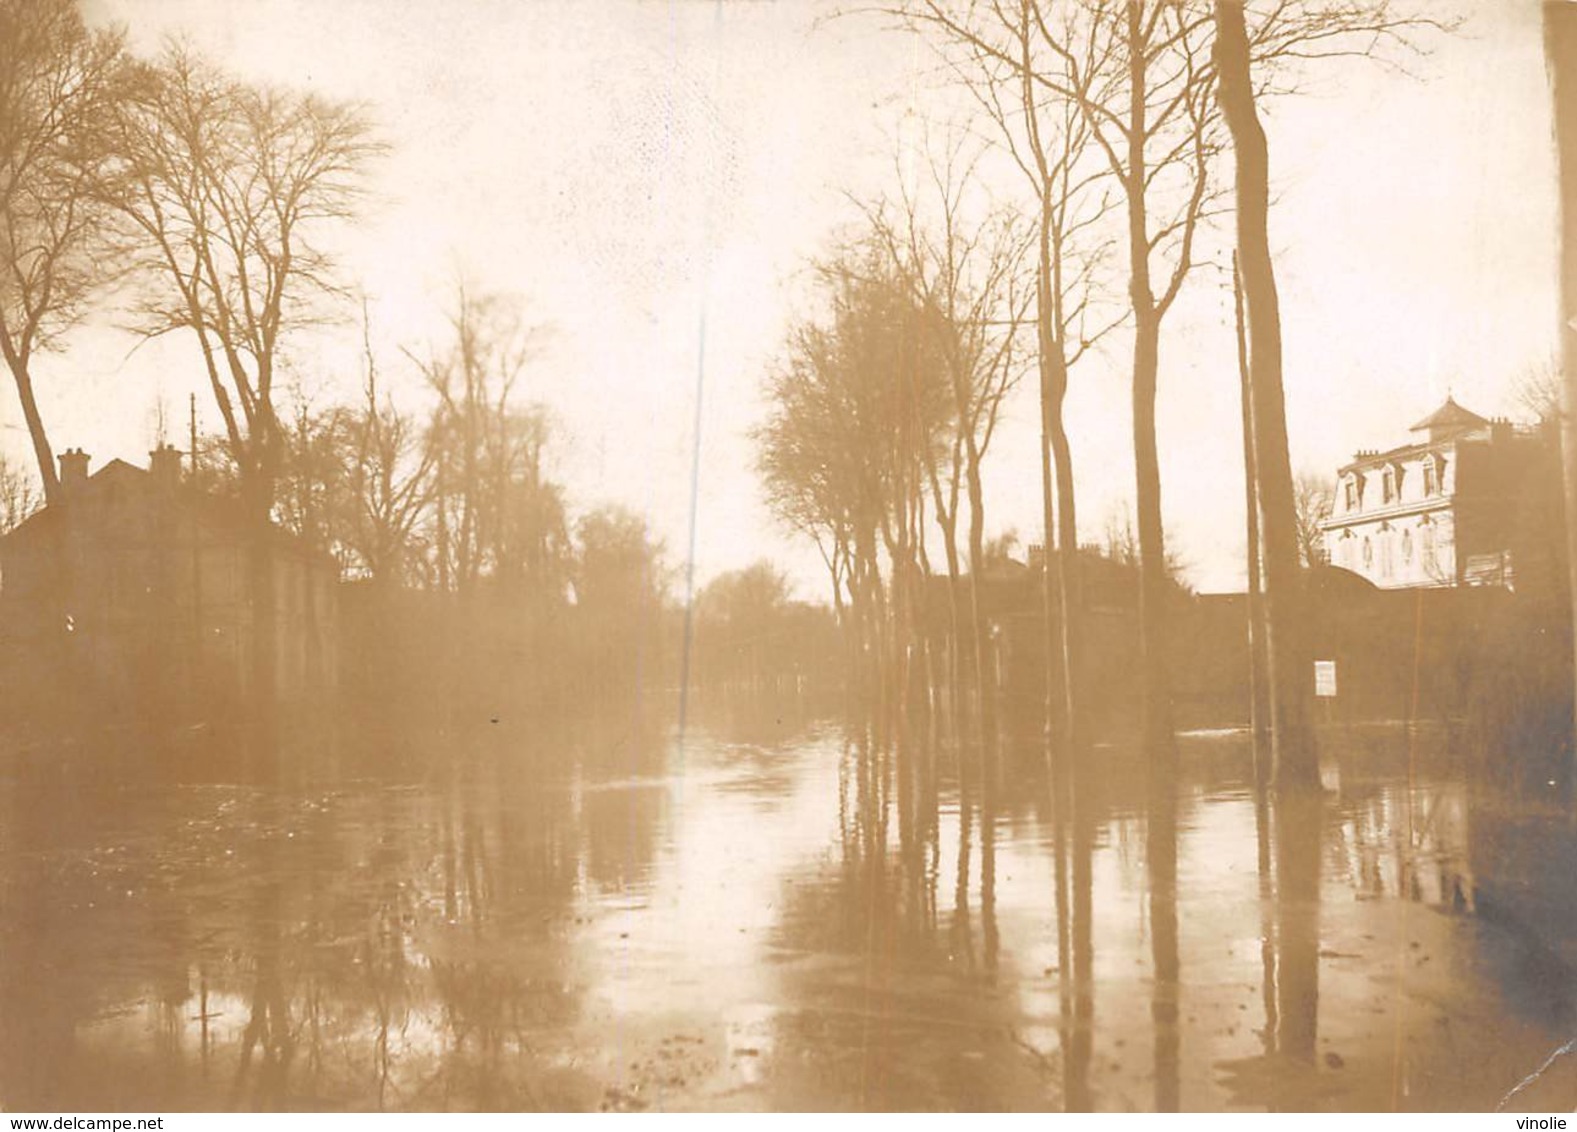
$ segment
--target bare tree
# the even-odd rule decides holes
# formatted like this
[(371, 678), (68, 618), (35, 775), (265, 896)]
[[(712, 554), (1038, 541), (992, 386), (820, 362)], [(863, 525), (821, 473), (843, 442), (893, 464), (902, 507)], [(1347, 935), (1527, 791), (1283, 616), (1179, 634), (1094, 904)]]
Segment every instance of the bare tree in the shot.
[(1513, 394), (1518, 406), (1538, 423), (1557, 422), (1561, 419), (1562, 375), (1560, 365), (1553, 357), (1524, 368), (1514, 379)]
[(983, 549), (983, 562), (988, 569), (999, 569), (1005, 567), (1014, 561), (1013, 554), (1020, 549), (1021, 541), (1016, 530), (1010, 528), (986, 540)]
[(336, 229), (358, 218), (362, 174), (378, 148), (359, 110), (310, 96), (252, 87), (230, 79), (179, 46), (171, 46), (157, 63), (144, 68), (133, 97), (123, 100), (116, 135), (121, 159), (110, 188), (134, 230), (142, 269), (151, 283), (139, 308), (139, 328), (149, 336), (189, 330), (197, 340), (210, 386), (253, 519), (267, 521), (282, 453), (275, 401), (282, 351), (292, 332), (325, 321), (324, 299), (341, 297), (326, 244)]
[[(955, 642), (968, 645), (982, 711), (986, 708), (980, 591), (986, 509), (981, 469), (997, 428), (1003, 402), (1022, 377), (1018, 332), (1035, 291), (1023, 281), (1026, 241), (1013, 216), (976, 201), (978, 153), (970, 155), (955, 143), (941, 159), (931, 154), (916, 188), (901, 183), (896, 217), (883, 208), (867, 209), (873, 233), (892, 261), (894, 278), (906, 283), (922, 316), (920, 322), (945, 370), (952, 409), (939, 444), (920, 446), (931, 488), (934, 516), (943, 535)], [(958, 594), (960, 576), (958, 546), (961, 486), (967, 495), (970, 612), (967, 633), (961, 631)], [(945, 477), (938, 456), (946, 454)]]
[(1048, 552), (1043, 579), (1046, 635), (1048, 722), (1060, 716), (1066, 740), (1076, 735), (1082, 594), (1072, 451), (1062, 413), (1072, 368), (1097, 340), (1114, 327), (1116, 319), (1091, 319), (1096, 288), (1095, 269), (1107, 249), (1099, 226), (1112, 201), (1101, 183), (1104, 170), (1080, 106), (1040, 82), (1047, 69), (1061, 66), (1043, 58), (1042, 30), (1047, 19), (1072, 19), (1072, 7), (1046, 15), (1033, 0), (986, 4), (952, 4), (939, 0), (910, 0), (895, 9), (909, 25), (933, 33), (938, 50), (993, 127), (992, 136), (1024, 176), (1032, 195), (1036, 254), (1035, 319), (1041, 414), (1041, 467), (1044, 539)]
[(1242, 0), (1217, 0), (1215, 61), (1219, 74), (1217, 95), (1232, 138), (1235, 159), (1237, 252), (1248, 334), (1248, 380), (1260, 551), (1263, 565), (1265, 652), (1270, 690), (1273, 772), (1277, 787), (1308, 786), (1319, 780), (1309, 716), (1309, 661), (1305, 640), (1299, 569), (1302, 531), (1288, 448), (1282, 374), (1282, 346), (1279, 302), (1268, 233), (1270, 194), (1268, 146), (1258, 114), (1251, 74), (1250, 47)]
[(952, 417), (952, 393), (948, 371), (926, 322), (935, 315), (916, 302), (914, 286), (896, 271), (885, 243), (866, 235), (816, 267), (830, 310), (825, 318), (804, 320), (792, 327), (782, 363), (768, 377), (769, 420), (757, 433), (760, 467), (771, 507), (792, 526), (816, 532), (834, 578), (843, 582), (856, 652), (875, 664), (866, 670), (887, 702), (896, 707), (909, 690), (907, 675), (927, 564), (923, 542), (929, 465)]
[(374, 582), (399, 584), (410, 580), (414, 569), (418, 523), (431, 499), (432, 473), (436, 455), (432, 447), (423, 443), (416, 417), (399, 411), (388, 397), (380, 398), (377, 367), (364, 308), (364, 402), (352, 420), (347, 464), (351, 513), (345, 537), (356, 567)]
[(669, 593), (670, 574), (665, 563), (663, 542), (654, 536), (644, 518), (620, 506), (602, 506), (583, 516), (576, 525), (576, 551), (573, 573), (578, 647), (583, 650), (595, 679), (616, 684), (639, 681), (652, 667), (663, 642), (662, 613)]
[(1240, 394), (1245, 503), (1247, 641), (1249, 656), (1250, 717), (1257, 801), (1263, 803), (1268, 796), (1271, 716), (1268, 659), (1266, 653), (1259, 488), (1253, 418), (1252, 385), (1248, 351), (1248, 330), (1245, 313), (1241, 274), (1235, 252), (1232, 261), (1235, 342)]
[(315, 409), (298, 391), (289, 417), (281, 423), (281, 452), (273, 512), (274, 521), (312, 548), (332, 556), (344, 567), (348, 489), (346, 454), (353, 428), (352, 413), (340, 404)]
[(195, 337), (237, 476), (242, 511), (253, 533), (249, 586), (255, 621), (253, 666), (258, 705), (273, 700), (274, 597), (268, 533), (286, 449), (275, 403), (283, 351), (292, 334), (326, 318), (325, 300), (339, 296), (326, 241), (358, 215), (362, 174), (377, 148), (359, 111), (317, 98), (245, 85), (217, 72), (180, 46), (170, 46), (156, 63), (142, 68), (132, 95), (121, 100), (115, 126), (116, 169), (102, 186), (106, 198), (119, 206), (132, 232), (138, 265), (149, 282), (137, 311), (139, 330), (150, 337), (185, 330)]
[(107, 116), (122, 74), (122, 38), (119, 32), (92, 32), (85, 26), (74, 0), (0, 0), (0, 348), (15, 383), (46, 499), (53, 502), (58, 492), (58, 472), (34, 388), (33, 359), (52, 346), (82, 317), (89, 299), (112, 278), (115, 260), (107, 238), (109, 209), (93, 188), (107, 156)]
[[(1141, 558), (1141, 676), (1144, 688), (1143, 729), (1149, 738), (1164, 736), (1170, 729), (1164, 647), (1165, 557), (1155, 416), (1161, 326), (1196, 263), (1195, 241), (1213, 196), (1212, 167), (1219, 144), (1219, 124), (1213, 108), (1207, 17), (1187, 4), (1157, 0), (1090, 0), (1084, 4), (1023, 0), (1008, 14), (998, 5), (917, 0), (901, 9), (913, 19), (945, 29), (982, 67), (1008, 70), (1022, 89), (1017, 102), (1027, 127), (1045, 136), (1078, 141), (1077, 157), (1089, 146), (1104, 162), (1104, 174), (1117, 189), (1125, 217), (1130, 310), (1133, 323), (1132, 392), (1138, 542)], [(1055, 318), (1041, 319), (1046, 410), (1054, 426), (1067, 374), (1059, 373)], [(1041, 311), (1056, 310), (1053, 248), (1044, 249)], [(1042, 232), (1049, 235), (1047, 198), (1056, 209), (1050, 165), (1033, 171), (1041, 192)], [(1062, 188), (1085, 184), (1086, 169), (1079, 163), (1062, 170)], [(1060, 105), (1064, 130), (1055, 136), (1050, 126)], [(1047, 153), (1042, 139), (1031, 150)]]
[(1334, 499), (1333, 486), (1326, 477), (1305, 471), (1294, 479), (1294, 502), (1299, 562), (1305, 569), (1324, 565), (1328, 560), (1322, 523), (1330, 515)]
[(4, 454), (0, 452), (0, 536), (13, 530), (39, 509), (43, 502), (34, 480), (25, 469), (8, 460)]
[[(1033, 103), (1038, 96), (1076, 108), (1123, 206), (1132, 333), (1132, 388), (1137, 527), (1141, 574), (1142, 678), (1145, 689), (1144, 731), (1152, 742), (1170, 731), (1165, 662), (1165, 553), (1155, 409), (1162, 327), (1188, 276), (1200, 262), (1199, 241), (1203, 226), (1220, 202), (1214, 167), (1223, 142), (1212, 48), (1214, 17), (1203, 0), (1023, 0), (1004, 18), (1003, 4), (963, 0), (908, 0), (895, 6), (910, 23), (942, 28), (972, 64), (1016, 72)], [(1261, 70), (1256, 80), (1259, 93), (1294, 89), (1310, 61), (1331, 56), (1374, 54), (1384, 43), (1406, 43), (1409, 31), (1435, 21), (1394, 10), (1389, 0), (1281, 0), (1259, 12), (1246, 32), (1249, 59)], [(1020, 28), (1017, 38), (999, 32), (1003, 23)]]
[(567, 533), (560, 490), (545, 477), (544, 456), (551, 429), (545, 409), (522, 403), (517, 388), (545, 330), (525, 323), (518, 303), (502, 295), (474, 295), (461, 284), (451, 319), (452, 340), (443, 347), (415, 360), (437, 399), (425, 436), (425, 460), (430, 466), (432, 579), (437, 589), (472, 594), (484, 578), (518, 586), (529, 578), (539, 590), (562, 591)]
[(1162, 325), (1196, 263), (1195, 242), (1213, 192), (1211, 169), (1221, 141), (1212, 109), (1206, 30), (1202, 18), (1183, 4), (1128, 2), (1092, 5), (1087, 28), (1065, 30), (1048, 43), (1065, 64), (1061, 79), (1106, 158), (1125, 203), (1131, 312), (1133, 317), (1132, 408), (1140, 585), (1141, 671), (1143, 690), (1142, 733), (1157, 751), (1171, 729), (1166, 657), (1166, 560), (1155, 411)]

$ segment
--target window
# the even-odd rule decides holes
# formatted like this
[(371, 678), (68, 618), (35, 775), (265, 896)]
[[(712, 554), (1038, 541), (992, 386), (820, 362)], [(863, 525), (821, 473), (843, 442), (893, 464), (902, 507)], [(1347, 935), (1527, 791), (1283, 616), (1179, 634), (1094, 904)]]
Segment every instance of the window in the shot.
[(1366, 571), (1372, 569), (1373, 565), (1373, 546), (1370, 538), (1365, 537), (1362, 546), (1362, 558), (1363, 566)]
[(1344, 493), (1345, 511), (1350, 512), (1356, 511), (1360, 508), (1361, 498), (1358, 477), (1354, 474), (1347, 477), (1344, 483)]
[(1431, 455), (1426, 457), (1423, 463), (1423, 483), (1425, 496), (1434, 496), (1440, 493), (1438, 461), (1435, 456)]
[(1387, 526), (1382, 526), (1381, 532), (1379, 536), (1380, 550), (1380, 573), (1382, 578), (1389, 578), (1393, 576), (1394, 568), (1394, 532)]
[(1401, 543), (1401, 550), (1402, 562), (1404, 566), (1410, 565), (1413, 558), (1413, 542), (1411, 531), (1404, 530), (1402, 534)]
[(1396, 471), (1394, 467), (1386, 467), (1382, 474), (1382, 503), (1389, 504), (1395, 502), (1398, 497), (1398, 487)]
[(1422, 567), (1426, 574), (1433, 578), (1439, 574), (1439, 568), (1435, 525), (1429, 517), (1425, 516), (1420, 525), (1420, 529), (1422, 545)]

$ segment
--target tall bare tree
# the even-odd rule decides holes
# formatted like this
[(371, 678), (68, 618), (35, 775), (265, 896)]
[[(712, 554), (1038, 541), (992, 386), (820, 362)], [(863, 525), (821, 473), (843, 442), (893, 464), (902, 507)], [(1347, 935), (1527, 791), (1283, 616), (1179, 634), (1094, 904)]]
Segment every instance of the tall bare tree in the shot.
[(1513, 395), (1517, 405), (1537, 423), (1559, 422), (1562, 411), (1562, 387), (1563, 375), (1561, 365), (1553, 356), (1526, 367), (1514, 378)]
[(792, 526), (815, 531), (829, 548), (834, 580), (842, 580), (857, 653), (875, 664), (866, 670), (886, 702), (897, 707), (909, 688), (908, 673), (927, 564), (923, 546), (928, 463), (945, 435), (952, 412), (951, 382), (912, 285), (895, 271), (886, 244), (865, 235), (815, 268), (830, 310), (792, 326), (782, 362), (768, 377), (769, 419), (757, 434), (760, 467), (771, 507)]
[(13, 530), (33, 514), (43, 504), (34, 480), (25, 469), (8, 460), (4, 453), (0, 453), (0, 536)]
[(1235, 185), (1238, 270), (1241, 276), (1248, 334), (1248, 368), (1260, 551), (1263, 565), (1265, 651), (1270, 688), (1273, 776), (1278, 787), (1307, 786), (1319, 780), (1310, 721), (1310, 658), (1305, 641), (1297, 506), (1288, 446), (1282, 375), (1282, 344), (1279, 305), (1268, 232), (1270, 193), (1268, 146), (1259, 118), (1251, 75), (1250, 47), (1242, 0), (1216, 0), (1215, 62), (1219, 75), (1217, 94), (1232, 139), (1236, 170)]
[[(1069, 143), (1092, 147), (1118, 194), (1125, 219), (1129, 302), (1134, 337), (1131, 380), (1137, 523), (1141, 578), (1141, 675), (1144, 692), (1143, 730), (1150, 739), (1166, 735), (1170, 727), (1163, 627), (1167, 588), (1155, 411), (1162, 325), (1196, 263), (1196, 238), (1212, 197), (1212, 167), (1220, 136), (1211, 94), (1208, 21), (1194, 6), (1172, 0), (1022, 0), (1006, 13), (1000, 4), (916, 0), (902, 9), (914, 18), (947, 31), (981, 67), (1008, 70), (1017, 80), (1019, 113), (1040, 138), (1029, 149), (1047, 154), (1046, 139), (1064, 138), (1049, 154), (1069, 155)], [(1059, 368), (1055, 318), (1041, 318), (1044, 399), (1049, 439), (1056, 440), (1057, 407), (1066, 387), (1066, 366)], [(1047, 193), (1060, 183), (1064, 189), (1088, 175), (1080, 163), (1058, 171), (1055, 160), (1032, 171), (1040, 190), (1043, 233), (1049, 236)], [(1042, 311), (1056, 311), (1054, 247), (1043, 250)], [(1065, 130), (1054, 134), (1055, 109), (1060, 103)]]
[(432, 447), (423, 442), (418, 421), (413, 415), (400, 411), (387, 396), (380, 396), (377, 362), (370, 342), (370, 329), (364, 307), (363, 330), (364, 359), (363, 404), (351, 421), (347, 464), (351, 514), (347, 523), (347, 542), (355, 567), (376, 583), (401, 584), (411, 581), (416, 564), (418, 527), (431, 499), (432, 473), (436, 455)]
[(1250, 718), (1257, 799), (1263, 801), (1270, 778), (1270, 728), (1269, 679), (1264, 620), (1258, 478), (1255, 451), (1251, 377), (1249, 365), (1247, 327), (1240, 274), (1234, 254), (1232, 269), (1237, 366), (1239, 377), (1245, 498), (1246, 585), (1247, 638), (1249, 657)]
[(1032, 197), (1036, 251), (1035, 320), (1041, 415), (1041, 471), (1046, 568), (1043, 575), (1046, 636), (1048, 722), (1060, 718), (1064, 739), (1071, 745), (1077, 732), (1083, 598), (1073, 454), (1063, 412), (1073, 367), (1117, 322), (1108, 312), (1101, 316), (1096, 271), (1108, 247), (1100, 226), (1112, 203), (1104, 181), (1105, 170), (1081, 106), (1043, 81), (1045, 74), (1061, 72), (1060, 59), (1046, 57), (1045, 38), (1051, 24), (1063, 26), (1063, 39), (1073, 35), (1074, 7), (1043, 11), (1035, 0), (988, 4), (952, 4), (939, 0), (913, 0), (897, 9), (911, 26), (937, 33), (938, 50), (994, 128), (993, 136), (1025, 178)]
[[(1141, 574), (1142, 676), (1145, 689), (1144, 732), (1153, 741), (1169, 731), (1165, 635), (1166, 562), (1155, 413), (1162, 326), (1200, 257), (1200, 235), (1220, 196), (1214, 168), (1223, 140), (1212, 55), (1214, 14), (1204, 0), (1025, 0), (1005, 13), (1003, 3), (974, 0), (908, 0), (895, 6), (911, 22), (943, 28), (971, 64), (1014, 71), (1027, 90), (1076, 108), (1123, 206), (1133, 344), (1131, 375), (1137, 523)], [(1388, 0), (1281, 0), (1256, 13), (1246, 34), (1260, 92), (1295, 89), (1310, 61), (1329, 56), (1375, 54), (1385, 43), (1406, 43), (1409, 32), (1436, 21), (1399, 9)], [(1016, 40), (997, 31), (1003, 23), (1021, 29)]]
[(1165, 622), (1167, 595), (1160, 466), (1155, 416), (1162, 325), (1196, 263), (1196, 239), (1212, 193), (1211, 168), (1220, 143), (1211, 103), (1206, 27), (1201, 16), (1180, 3), (1128, 1), (1093, 4), (1082, 35), (1076, 26), (1046, 38), (1065, 66), (1060, 81), (1081, 110), (1121, 192), (1126, 214), (1129, 294), (1133, 324), (1131, 391), (1140, 582), (1141, 668), (1144, 703), (1141, 729), (1152, 751), (1160, 752), (1171, 727)]
[(1355, 3), (1285, 2), (1251, 27), (1243, 0), (1215, 0), (1215, 92), (1235, 156), (1236, 263), (1247, 315), (1250, 410), (1258, 533), (1262, 564), (1265, 644), (1269, 679), (1274, 776), (1278, 787), (1308, 787), (1317, 781), (1318, 767), (1310, 718), (1311, 676), (1300, 567), (1315, 562), (1319, 536), (1309, 532), (1306, 514), (1315, 498), (1294, 483), (1288, 444), (1283, 385), (1280, 310), (1269, 238), (1270, 176), (1267, 138), (1259, 117), (1258, 102), (1308, 59), (1344, 54), (1369, 57), (1384, 43), (1405, 43), (1420, 27), (1441, 25), (1401, 10), (1385, 0), (1359, 0)]
[[(1003, 403), (1022, 377), (1020, 327), (1035, 291), (1023, 278), (1027, 247), (1023, 228), (1011, 214), (979, 202), (978, 156), (953, 143), (942, 157), (929, 153), (914, 187), (901, 177), (897, 209), (868, 208), (873, 235), (892, 260), (893, 277), (906, 283), (921, 317), (919, 322), (944, 370), (952, 407), (939, 443), (920, 446), (931, 488), (934, 517), (942, 534), (948, 574), (954, 641), (970, 649), (972, 670), (985, 711), (983, 627), (980, 591), (986, 509), (982, 466), (996, 432)], [(970, 610), (966, 629), (958, 613), (960, 488), (967, 496), (969, 515), (967, 533)]]
[(1334, 499), (1332, 483), (1326, 477), (1310, 472), (1302, 472), (1294, 478), (1294, 507), (1300, 564), (1306, 569), (1324, 565), (1328, 560), (1322, 523), (1329, 517)]
[(283, 350), (292, 332), (326, 321), (324, 300), (341, 297), (328, 247), (337, 229), (358, 218), (366, 166), (379, 148), (359, 110), (310, 96), (248, 86), (217, 71), (183, 47), (173, 46), (143, 72), (134, 96), (121, 105), (117, 140), (122, 160), (110, 188), (134, 230), (142, 268), (151, 282), (139, 307), (140, 329), (150, 336), (188, 330), (196, 339), (251, 515), (266, 522), (281, 456), (276, 397)]
[(568, 539), (561, 492), (545, 475), (544, 458), (551, 431), (546, 410), (523, 402), (518, 385), (537, 350), (543, 328), (525, 323), (518, 302), (500, 294), (474, 294), (462, 284), (450, 320), (453, 338), (441, 348), (414, 358), (437, 400), (425, 436), (425, 459), (431, 467), (429, 534), (432, 580), (439, 589), (469, 596), (487, 578), (502, 586), (533, 581), (538, 591), (562, 592)]
[(341, 296), (328, 246), (337, 230), (358, 217), (363, 174), (378, 148), (360, 111), (318, 98), (242, 84), (215, 70), (181, 46), (170, 46), (156, 63), (141, 68), (133, 96), (121, 100), (115, 126), (116, 168), (101, 188), (127, 219), (147, 285), (138, 309), (140, 330), (150, 336), (189, 331), (196, 340), (237, 475), (241, 506), (253, 534), (249, 585), (254, 614), (254, 684), (259, 705), (272, 701), (274, 597), (267, 535), (286, 449), (276, 403), (283, 353), (292, 335), (327, 318), (326, 301)]
[(93, 187), (107, 158), (108, 114), (122, 76), (123, 47), (120, 32), (88, 30), (74, 0), (0, 0), (0, 349), (15, 384), (46, 499), (53, 502), (58, 493), (58, 471), (34, 387), (33, 361), (38, 353), (53, 346), (83, 316), (89, 300), (114, 274), (106, 221), (110, 211)]

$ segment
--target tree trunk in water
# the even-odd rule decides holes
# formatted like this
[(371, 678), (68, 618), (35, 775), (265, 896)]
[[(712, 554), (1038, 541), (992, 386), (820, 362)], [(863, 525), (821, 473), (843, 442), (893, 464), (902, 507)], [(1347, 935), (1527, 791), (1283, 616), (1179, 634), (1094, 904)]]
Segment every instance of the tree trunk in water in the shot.
[[(1561, 334), (1563, 375), (1561, 429), (1568, 563), (1574, 644), (1577, 644), (1577, 6), (1563, 0), (1544, 0), (1544, 24), (1547, 64), (1553, 90), (1554, 122), (1559, 174), (1560, 218)], [(1572, 789), (1577, 790), (1577, 772), (1571, 773)], [(1577, 663), (1572, 668), (1577, 679)]]
[(38, 467), (46, 504), (52, 505), (60, 501), (60, 485), (54, 456), (41, 416), (26, 361), (14, 353), (7, 344), (6, 359), (13, 375), (19, 399)]
[(1082, 581), (1077, 532), (1074, 479), (1071, 449), (1063, 415), (1063, 403), (1067, 385), (1064, 369), (1050, 413), (1050, 442), (1055, 481), (1056, 503), (1059, 613), (1063, 676), (1064, 741), (1070, 750), (1077, 748), (1080, 736)]
[(1159, 357), (1160, 317), (1152, 285), (1149, 260), (1150, 241), (1146, 194), (1149, 181), (1145, 143), (1149, 133), (1146, 114), (1148, 47), (1143, 27), (1144, 4), (1130, 0), (1127, 9), (1129, 71), (1126, 186), (1131, 304), (1135, 320), (1132, 384), (1132, 412), (1140, 582), (1139, 588), (1141, 709), (1142, 740), (1154, 759), (1166, 758), (1170, 749), (1171, 713), (1166, 648), (1166, 570), (1155, 410)]
[(1277, 1035), (1278, 1052), (1286, 1058), (1308, 1064), (1316, 1064), (1318, 1041), (1320, 942), (1320, 887), (1323, 799), (1317, 790), (1278, 791), (1274, 820), (1276, 865)]
[[(956, 546), (956, 521), (945, 527), (945, 547), (948, 576), (950, 639), (947, 661), (949, 685), (949, 701), (956, 714), (961, 702), (962, 688), (962, 642), (963, 627), (961, 566)], [(975, 581), (971, 577), (971, 589)]]
[[(947, 656), (948, 701), (956, 717), (961, 702), (962, 686), (961, 676), (962, 628), (961, 565), (957, 545), (957, 492), (953, 491), (954, 505), (951, 510), (947, 507), (935, 461), (928, 458), (927, 467), (937, 524), (942, 533), (948, 581), (949, 617), (949, 644)], [(971, 577), (971, 590), (973, 595), (976, 581)], [(921, 604), (928, 610), (928, 600)]]
[(1266, 661), (1259, 522), (1258, 475), (1254, 444), (1252, 396), (1241, 285), (1235, 254), (1233, 264), (1233, 287), (1242, 415), (1245, 493), (1247, 586), (1246, 590), (1251, 728), (1256, 791), (1263, 791), (1269, 779), (1265, 762), (1270, 752), (1269, 741), (1270, 710), (1268, 674)]
[(1063, 412), (1069, 376), (1064, 356), (1052, 330), (1052, 280), (1049, 242), (1043, 207), (1037, 304), (1037, 316), (1041, 410), (1041, 447), (1045, 565), (1044, 584), (1048, 687), (1048, 728), (1055, 725), (1065, 751), (1076, 749), (1079, 730), (1079, 624), (1082, 608), (1072, 457)]
[(248, 599), (251, 607), (252, 637), (249, 661), (252, 675), (247, 692), (246, 717), (255, 760), (254, 771), (271, 780), (277, 768), (275, 759), (279, 705), (277, 671), (277, 599), (273, 568), (272, 477), (264, 470), (253, 468), (250, 482), (243, 485), (247, 533)]
[(1140, 579), (1139, 606), (1140, 628), (1140, 671), (1142, 683), (1142, 728), (1145, 744), (1156, 759), (1167, 757), (1171, 727), (1166, 625), (1167, 583), (1161, 500), (1161, 487), (1155, 421), (1155, 408), (1158, 364), (1159, 324), (1152, 312), (1139, 312), (1135, 343), (1132, 411), (1136, 488), (1136, 510)]
[(1305, 787), (1318, 782), (1318, 766), (1310, 722), (1311, 661), (1305, 644), (1294, 488), (1288, 450), (1283, 392), (1279, 303), (1268, 237), (1269, 182), (1267, 145), (1254, 102), (1242, 0), (1216, 0), (1218, 97), (1233, 143), (1236, 160), (1236, 220), (1239, 261), (1247, 312), (1252, 413), (1264, 570), (1266, 645), (1270, 674), (1274, 776), (1277, 787)]
[(1147, 815), (1145, 845), (1153, 975), (1151, 991), (1154, 1080), (1153, 1107), (1156, 1112), (1175, 1112), (1180, 1109), (1181, 1095), (1180, 1005), (1181, 971), (1179, 948), (1177, 783), (1175, 762), (1165, 757), (1151, 757), (1147, 779)]
[(970, 633), (975, 682), (978, 697), (977, 720), (983, 731), (988, 730), (993, 717), (993, 690), (988, 684), (985, 657), (985, 628), (981, 598), (980, 578), (984, 556), (984, 494), (980, 471), (980, 455), (971, 442), (967, 461), (968, 495), (971, 509), (969, 529), (970, 579)]
[(1042, 417), (1040, 452), (1043, 504), (1042, 592), (1043, 602), (1046, 731), (1048, 736), (1065, 734), (1066, 728), (1066, 668), (1062, 662), (1060, 632), (1057, 622), (1060, 609), (1060, 556), (1055, 555), (1056, 532), (1053, 471), (1049, 417), (1051, 401), (1048, 384), (1046, 348), (1043, 335), (1040, 366)]

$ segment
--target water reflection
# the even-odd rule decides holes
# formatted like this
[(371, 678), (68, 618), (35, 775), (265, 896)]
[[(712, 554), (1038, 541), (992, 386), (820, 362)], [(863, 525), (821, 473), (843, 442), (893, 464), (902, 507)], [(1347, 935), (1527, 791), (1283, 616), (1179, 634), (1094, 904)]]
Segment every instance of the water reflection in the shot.
[[(665, 720), (636, 713), (549, 732), (504, 724), (409, 739), (409, 758), (363, 760), (313, 787), (103, 786), (11, 775), (0, 788), (0, 1104), (13, 1109), (1045, 1108), (1491, 1108), (1568, 1035), (1572, 984), (1553, 913), (1532, 898), (1550, 865), (1527, 848), (1556, 827), (1522, 803), (1478, 797), (1446, 763), (1420, 758), (1417, 736), (1356, 741), (1327, 766), (1334, 792), (1272, 800), (1256, 787), (1247, 745), (1232, 735), (1186, 740), (1164, 756), (1099, 746), (1049, 759), (1038, 734), (818, 722), (794, 702), (700, 704), (681, 738)], [(1561, 1065), (1514, 1104), (1548, 1108), (1577, 1099), (1570, 1068)]]
[(1180, 1056), (1179, 999), (1181, 991), (1178, 908), (1178, 790), (1176, 752), (1171, 749), (1148, 750), (1146, 857), (1148, 871), (1153, 971), (1151, 1014), (1154, 1032), (1154, 1111), (1175, 1112), (1180, 1108)]
[(1277, 1047), (1280, 1055), (1309, 1066), (1315, 1061), (1319, 1010), (1319, 982), (1321, 835), (1323, 799), (1319, 792), (1284, 788), (1275, 799), (1277, 943), (1276, 984)]

